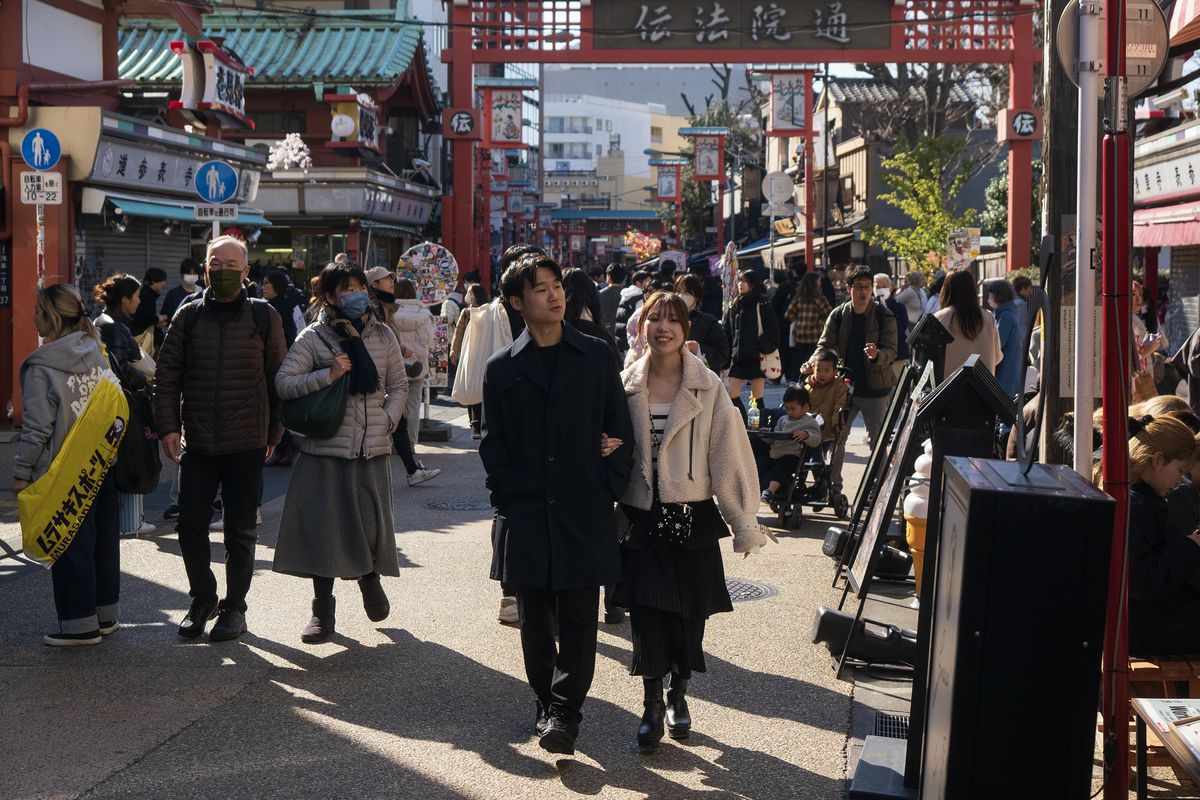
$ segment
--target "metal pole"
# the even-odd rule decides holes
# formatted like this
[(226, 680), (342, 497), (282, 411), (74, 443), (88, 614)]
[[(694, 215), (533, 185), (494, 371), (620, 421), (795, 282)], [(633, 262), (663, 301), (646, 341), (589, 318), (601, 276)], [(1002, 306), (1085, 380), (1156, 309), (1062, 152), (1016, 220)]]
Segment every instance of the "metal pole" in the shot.
[(1090, 421), (1094, 406), (1095, 389), (1093, 372), (1095, 351), (1094, 301), (1096, 294), (1095, 271), (1097, 172), (1093, 167), (1099, 163), (1099, 137), (1098, 120), (1101, 79), (1095, 67), (1101, 56), (1101, 35), (1100, 4), (1088, 1), (1080, 4), (1079, 20), (1079, 86), (1077, 165), (1076, 263), (1075, 276), (1075, 347), (1073, 412), (1076, 420), (1090, 424), (1076, 424), (1074, 435), (1074, 469), (1090, 480), (1092, 468), (1092, 433)]
[[(1103, 473), (1105, 488), (1116, 501), (1105, 635), (1102, 705), (1105, 735), (1104, 800), (1125, 800), (1128, 795), (1129, 769), (1128, 722), (1129, 708), (1128, 663), (1128, 534), (1129, 480), (1127, 412), (1130, 392), (1129, 367), (1134, 345), (1130, 340), (1130, 298), (1131, 284), (1130, 261), (1132, 219), (1130, 174), (1132, 162), (1128, 125), (1126, 66), (1125, 0), (1108, 0), (1106, 23), (1106, 109), (1109, 115), (1103, 147), (1102, 331), (1102, 405), (1104, 413)], [(1081, 172), (1089, 165), (1079, 164)]]

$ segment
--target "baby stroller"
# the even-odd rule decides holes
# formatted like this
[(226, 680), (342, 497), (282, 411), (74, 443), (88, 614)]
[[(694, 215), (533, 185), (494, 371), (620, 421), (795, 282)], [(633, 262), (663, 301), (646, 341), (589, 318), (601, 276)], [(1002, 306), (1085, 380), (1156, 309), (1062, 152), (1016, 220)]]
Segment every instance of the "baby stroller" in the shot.
[[(831, 483), (832, 473), (831, 465), (838, 443), (837, 437), (824, 440), (817, 446), (805, 445), (799, 458), (798, 466), (789, 481), (783, 483), (770, 502), (770, 508), (778, 517), (780, 526), (794, 531), (802, 526), (806, 506), (817, 513), (831, 507), (839, 520), (847, 518), (850, 505), (847, 496), (840, 491), (835, 491)], [(748, 432), (752, 439), (759, 439), (767, 443), (791, 437), (787, 434), (765, 430)], [(848, 415), (850, 402), (853, 395), (853, 387), (845, 377), (848, 393), (846, 402), (838, 412), (838, 430), (843, 429)]]

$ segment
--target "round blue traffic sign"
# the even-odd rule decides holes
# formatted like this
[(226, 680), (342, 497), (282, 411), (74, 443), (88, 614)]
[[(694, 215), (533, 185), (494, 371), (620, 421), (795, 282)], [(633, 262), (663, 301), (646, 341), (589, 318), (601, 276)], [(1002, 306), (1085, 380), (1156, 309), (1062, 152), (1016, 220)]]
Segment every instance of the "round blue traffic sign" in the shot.
[(195, 187), (198, 195), (204, 202), (215, 204), (226, 203), (236, 196), (238, 185), (238, 175), (236, 170), (226, 162), (218, 160), (211, 160), (203, 163), (197, 171), (195, 179)]
[(52, 169), (58, 164), (61, 156), (61, 145), (55, 134), (45, 128), (35, 128), (28, 131), (21, 141), (21, 153), (26, 164), (32, 168), (40, 171)]

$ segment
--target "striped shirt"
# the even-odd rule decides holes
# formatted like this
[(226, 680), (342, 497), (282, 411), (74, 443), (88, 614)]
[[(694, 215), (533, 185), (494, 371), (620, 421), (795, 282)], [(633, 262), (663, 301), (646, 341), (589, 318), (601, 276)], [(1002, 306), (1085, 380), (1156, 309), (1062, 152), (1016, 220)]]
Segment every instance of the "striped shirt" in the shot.
[(652, 444), (652, 464), (656, 471), (659, 447), (655, 443), (656, 441), (660, 443), (664, 437), (671, 404), (649, 404), (651, 424), (653, 429)]

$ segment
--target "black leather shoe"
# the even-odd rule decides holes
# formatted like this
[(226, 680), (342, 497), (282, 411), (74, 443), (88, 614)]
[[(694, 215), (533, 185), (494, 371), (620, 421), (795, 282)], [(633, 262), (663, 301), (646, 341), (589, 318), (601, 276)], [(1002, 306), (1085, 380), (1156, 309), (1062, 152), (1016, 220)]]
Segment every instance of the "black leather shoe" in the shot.
[(239, 638), (247, 629), (244, 612), (234, 609), (227, 608), (221, 610), (217, 621), (210, 633), (210, 641), (227, 641)]
[(620, 607), (611, 607), (610, 609), (606, 609), (604, 617), (604, 624), (622, 624), (625, 620), (625, 613)]
[(549, 725), (550, 715), (549, 708), (549, 704), (538, 699), (536, 709), (535, 724), (534, 728), (536, 735), (540, 736), (545, 733)]
[(543, 749), (551, 753), (566, 755), (575, 755), (575, 742), (578, 732), (578, 725), (560, 716), (551, 715), (544, 730), (540, 735), (539, 746)]
[(664, 735), (665, 704), (663, 700), (663, 682), (661, 678), (644, 678), (644, 713), (641, 719), (637, 735), (637, 739), (639, 750), (644, 753), (655, 751)]
[(216, 598), (194, 598), (189, 610), (178, 628), (178, 635), (185, 638), (195, 638), (203, 634), (207, 622), (217, 616), (218, 610), (218, 602)]
[(372, 573), (358, 580), (358, 582), (362, 593), (364, 608), (369, 620), (373, 622), (378, 622), (387, 618), (390, 612), (390, 603), (381, 585), (380, 576), (376, 573)]
[(672, 673), (670, 687), (667, 693), (667, 701), (665, 713), (665, 722), (668, 734), (672, 739), (681, 740), (688, 738), (692, 722), (686, 699), (688, 680)]

